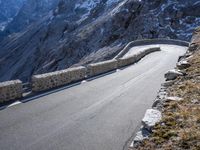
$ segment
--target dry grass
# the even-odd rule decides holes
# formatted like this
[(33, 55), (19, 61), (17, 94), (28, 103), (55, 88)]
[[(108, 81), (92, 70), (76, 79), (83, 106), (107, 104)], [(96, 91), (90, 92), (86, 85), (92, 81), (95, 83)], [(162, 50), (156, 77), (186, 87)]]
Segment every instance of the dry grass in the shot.
[(191, 150), (200, 150), (200, 53), (199, 51), (190, 59), (191, 67), (185, 70), (187, 74), (185, 77), (178, 78), (176, 82), (173, 86), (169, 88), (169, 96), (177, 96), (183, 98), (183, 100), (178, 102), (167, 102), (164, 104), (163, 117), (162, 121), (154, 127), (153, 133), (149, 139), (144, 141), (138, 149), (143, 150), (150, 150), (148, 149), (157, 150), (182, 150), (186, 149)]

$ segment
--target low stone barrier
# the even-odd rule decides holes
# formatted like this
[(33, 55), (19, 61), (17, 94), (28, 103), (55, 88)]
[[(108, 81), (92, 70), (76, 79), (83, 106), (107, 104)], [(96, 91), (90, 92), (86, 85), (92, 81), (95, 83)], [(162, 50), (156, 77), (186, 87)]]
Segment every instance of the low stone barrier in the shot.
[(57, 87), (68, 84), (72, 82), (78, 81), (84, 79), (86, 76), (87, 70), (86, 68), (81, 66), (82, 67), (71, 68), (64, 70), (54, 72), (38, 75), (34, 75), (32, 78), (32, 91), (37, 92), (46, 90)]
[(113, 59), (113, 60), (106, 61), (92, 64), (90, 64), (87, 66), (88, 72), (88, 77), (90, 77), (104, 73), (110, 71), (117, 69), (118, 65), (117, 64), (117, 60)]
[[(53, 72), (39, 75), (33, 75), (31, 85), (32, 91), (39, 92), (37, 91), (42, 91), (57, 87), (71, 83), (77, 81), (84, 79), (86, 76), (90, 77), (94, 76), (114, 70), (118, 68), (132, 64), (138, 61), (142, 58), (150, 53), (161, 50), (157, 47), (153, 48), (150, 48), (144, 51), (129, 57), (122, 58), (129, 50), (131, 47), (143, 45), (158, 44), (170, 44), (184, 46), (189, 46), (189, 43), (185, 41), (176, 40), (170, 39), (145, 39), (143, 40), (139, 40), (130, 42), (115, 58), (111, 60), (93, 64), (89, 64), (86, 69), (86, 67), (82, 67), (72, 68), (60, 71)], [(21, 81), (20, 80), (17, 80), (13, 81), (9, 81), (0, 83), (0, 102), (3, 102), (23, 97), (22, 96), (23, 90), (23, 86)]]
[(138, 46), (150, 45), (155, 44), (169, 44), (174, 45), (185, 46), (189, 47), (189, 42), (180, 40), (170, 39), (165, 39), (159, 38), (161, 39), (157, 38), (159, 39), (147, 39), (137, 40), (129, 42), (117, 56), (115, 56), (115, 59), (123, 57), (130, 49), (131, 47)]
[(22, 82), (19, 80), (14, 80), (12, 81), (8, 81), (0, 83), (0, 103), (5, 102), (12, 100), (17, 99), (22, 97), (23, 90), (22, 86)]
[(132, 64), (137, 62), (142, 58), (147, 55), (153, 52), (159, 51), (161, 50), (160, 47), (152, 47), (154, 48), (150, 48), (140, 52), (137, 54), (127, 57), (117, 59), (118, 61), (118, 66), (119, 68), (122, 67)]

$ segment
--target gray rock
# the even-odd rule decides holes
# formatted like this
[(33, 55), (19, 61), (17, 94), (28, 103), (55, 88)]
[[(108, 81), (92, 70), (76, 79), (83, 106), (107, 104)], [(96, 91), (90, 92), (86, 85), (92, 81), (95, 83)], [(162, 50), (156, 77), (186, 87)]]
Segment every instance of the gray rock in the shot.
[(160, 107), (162, 103), (162, 100), (160, 99), (156, 99), (153, 104), (152, 107), (153, 109), (157, 109), (160, 110)]
[(195, 52), (198, 48), (198, 44), (194, 43), (191, 43), (189, 48), (188, 51), (191, 52)]
[(162, 84), (162, 86), (167, 87), (172, 86), (175, 82), (172, 80), (168, 81), (166, 81), (166, 82)]
[(199, 100), (195, 99), (191, 101), (193, 104), (199, 104)]
[(185, 69), (191, 66), (189, 62), (185, 60), (181, 60), (181, 61), (177, 63), (178, 70), (179, 69)]
[(142, 123), (145, 129), (149, 130), (150, 131), (151, 131), (153, 126), (155, 126), (156, 122), (157, 123), (161, 120), (162, 116), (160, 111), (158, 110), (152, 109), (148, 109), (145, 114), (144, 118), (142, 119)]
[(165, 101), (179, 101), (184, 100), (182, 98), (178, 97), (167, 97)]
[(136, 148), (143, 140), (148, 139), (148, 138), (151, 133), (146, 129), (145, 128), (141, 128), (140, 131), (137, 132), (135, 137), (133, 141), (130, 146), (130, 148)]
[(185, 55), (179, 56), (178, 61), (179, 62), (184, 60), (188, 60), (188, 57), (189, 59), (192, 55), (192, 51), (191, 53), (189, 50), (184, 54)]
[(165, 99), (167, 95), (167, 92), (165, 91), (161, 92), (159, 92), (157, 98), (161, 100)]
[(178, 70), (174, 69), (170, 70), (165, 74), (165, 77), (167, 81), (170, 80), (174, 80), (175, 79), (179, 76), (183, 76), (184, 74)]

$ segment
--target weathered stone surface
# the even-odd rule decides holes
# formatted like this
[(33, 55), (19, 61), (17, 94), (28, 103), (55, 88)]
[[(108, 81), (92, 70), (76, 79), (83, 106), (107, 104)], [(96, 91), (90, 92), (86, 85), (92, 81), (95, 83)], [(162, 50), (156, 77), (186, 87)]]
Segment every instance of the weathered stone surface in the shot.
[(34, 92), (46, 90), (57, 87), (68, 84), (69, 83), (80, 80), (85, 78), (86, 76), (87, 69), (84, 67), (78, 67), (76, 68), (72, 68), (60, 71), (58, 71), (50, 73), (38, 75), (33, 76), (32, 79), (32, 91), (36, 91)]
[(172, 69), (173, 70), (169, 70), (165, 75), (166, 80), (173, 80), (177, 78), (178, 76), (182, 76), (184, 74), (178, 70)]
[(11, 100), (18, 99), (16, 98), (21, 98), (22, 96), (23, 90), (22, 86), (22, 82), (19, 80), (12, 80), (14, 81), (9, 81), (0, 83), (0, 103), (5, 102)]
[(117, 60), (113, 59), (113, 60), (106, 61), (98, 63), (90, 64), (87, 66), (88, 71), (88, 75), (89, 77), (97, 75), (111, 71), (117, 69)]
[(191, 66), (189, 62), (185, 60), (183, 60), (177, 63), (178, 70), (179, 69), (185, 69)]
[(160, 111), (153, 109), (148, 109), (145, 114), (144, 118), (142, 119), (142, 123), (147, 130), (151, 131), (152, 127), (155, 126), (156, 123), (160, 121), (162, 116)]

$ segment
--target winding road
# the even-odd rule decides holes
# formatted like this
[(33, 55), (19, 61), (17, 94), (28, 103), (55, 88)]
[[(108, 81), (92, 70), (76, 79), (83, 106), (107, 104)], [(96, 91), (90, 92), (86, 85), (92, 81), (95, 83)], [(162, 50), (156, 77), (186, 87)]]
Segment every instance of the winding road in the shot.
[[(55, 92), (47, 94), (30, 101), (23, 101), (0, 111), (0, 150), (122, 150), (125, 144), (140, 124), (140, 122), (147, 108), (150, 108), (156, 96), (162, 82), (164, 82), (164, 73), (168, 70), (174, 68), (178, 58), (178, 56), (184, 54), (187, 48), (187, 47), (172, 45), (160, 45), (162, 50), (162, 51), (153, 53), (143, 58), (142, 60), (135, 64), (118, 70), (107, 75), (97, 78), (85, 81), (78, 85)], [(148, 45), (142, 46), (133, 47), (125, 56), (134, 54), (133, 53), (137, 50), (150, 47), (153, 45)]]

